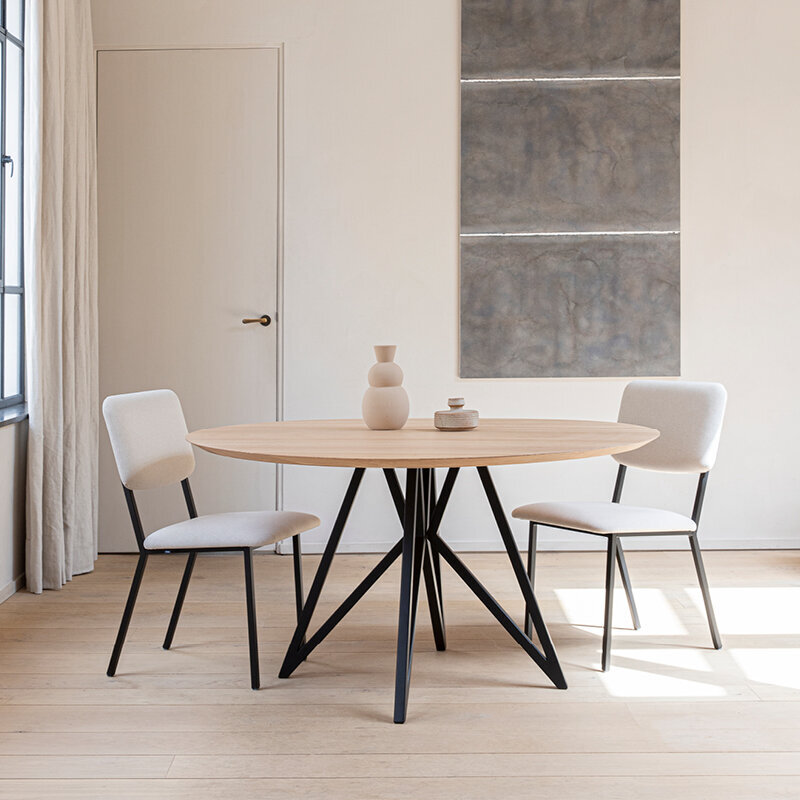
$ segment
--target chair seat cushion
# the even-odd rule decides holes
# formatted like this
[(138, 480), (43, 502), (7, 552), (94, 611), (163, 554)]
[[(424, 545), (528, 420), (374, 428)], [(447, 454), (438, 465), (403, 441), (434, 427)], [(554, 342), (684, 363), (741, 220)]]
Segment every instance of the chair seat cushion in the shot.
[(317, 527), (321, 522), (316, 516), (300, 512), (282, 511), (252, 511), (248, 512), (233, 512), (201, 516), (164, 527), (147, 536), (144, 541), (144, 547), (149, 550), (171, 549), (261, 547)]
[(631, 506), (608, 502), (543, 502), (520, 506), (512, 512), (513, 517), (544, 525), (601, 534), (688, 532), (697, 530), (693, 519), (671, 511), (651, 508)]

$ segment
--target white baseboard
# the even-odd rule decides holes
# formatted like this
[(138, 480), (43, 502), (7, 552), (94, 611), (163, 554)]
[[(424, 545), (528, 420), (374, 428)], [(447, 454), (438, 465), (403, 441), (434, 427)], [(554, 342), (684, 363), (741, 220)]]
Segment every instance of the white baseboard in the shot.
[[(800, 549), (800, 538), (746, 540), (732, 539), (703, 541), (701, 533), (701, 545), (704, 550), (787, 550)], [(680, 536), (667, 537), (628, 537), (624, 543), (625, 550), (688, 550), (687, 538)], [(538, 551), (605, 551), (605, 540), (600, 537), (582, 536), (573, 541), (539, 541)], [(447, 539), (448, 545), (457, 552), (503, 552), (503, 547), (498, 535), (497, 539), (460, 541)], [(338, 553), (385, 553), (395, 544), (396, 540), (383, 542), (341, 542), (337, 549)], [(324, 551), (324, 543), (313, 543), (303, 542), (303, 554), (318, 554)], [(527, 541), (517, 541), (518, 545), (522, 551), (527, 548)], [(292, 553), (289, 546), (281, 555)]]
[(1, 588), (0, 589), (0, 603), (3, 602), (25, 586), (25, 578), (24, 574), (21, 574)]

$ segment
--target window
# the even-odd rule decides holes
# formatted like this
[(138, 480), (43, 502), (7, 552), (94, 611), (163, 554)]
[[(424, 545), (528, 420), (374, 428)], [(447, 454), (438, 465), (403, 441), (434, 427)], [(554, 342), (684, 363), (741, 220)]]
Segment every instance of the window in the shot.
[(2, 10), (0, 29), (0, 107), (2, 160), (0, 166), (0, 284), (0, 408), (22, 402), (24, 398), (24, 327), (22, 205), (23, 148), (22, 139), (23, 109), (23, 0), (1, 0)]

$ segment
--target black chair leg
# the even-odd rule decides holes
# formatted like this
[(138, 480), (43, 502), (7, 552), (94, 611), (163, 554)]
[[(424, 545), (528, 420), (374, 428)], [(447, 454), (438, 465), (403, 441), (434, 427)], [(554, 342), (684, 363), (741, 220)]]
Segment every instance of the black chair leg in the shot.
[(197, 552), (191, 552), (188, 557), (182, 579), (173, 609), (165, 639), (162, 646), (166, 650), (170, 649), (180, 616), (197, 556)]
[(623, 551), (621, 540), (617, 542), (616, 552), (617, 562), (625, 591), (634, 629), (638, 631), (641, 627), (640, 621), (633, 594), (626, 561)]
[(111, 678), (115, 675), (118, 663), (127, 633), (149, 555), (141, 551), (129, 592), (128, 597), (106, 674)]
[(608, 539), (606, 570), (604, 629), (603, 633), (601, 665), (604, 672), (610, 668), (610, 654), (612, 630), (613, 604), (614, 583), (615, 577), (616, 555), (618, 544), (616, 536), (610, 535)]
[(253, 577), (253, 569), (252, 550), (247, 548), (243, 552), (244, 560), (245, 582), (247, 613), (251, 681), (251, 688), (255, 690), (260, 688), (259, 658), (257, 638), (256, 611)]
[(703, 561), (702, 556), (696, 534), (690, 534), (688, 537), (702, 594), (714, 648), (717, 649), (722, 649), (722, 643), (717, 624), (711, 600), (710, 592)]
[[(535, 566), (537, 542), (537, 525), (532, 522), (529, 525), (528, 549), (527, 558), (527, 572), (532, 588), (534, 587)], [(524, 633), (528, 638), (532, 638), (533, 629), (532, 618), (526, 606), (525, 613)]]

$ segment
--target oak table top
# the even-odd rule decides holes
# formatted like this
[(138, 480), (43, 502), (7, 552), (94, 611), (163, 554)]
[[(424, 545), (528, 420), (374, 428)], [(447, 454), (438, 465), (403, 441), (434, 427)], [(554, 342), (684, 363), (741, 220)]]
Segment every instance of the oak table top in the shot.
[(410, 419), (403, 429), (392, 431), (372, 431), (362, 421), (350, 419), (287, 421), (239, 425), (197, 430), (187, 435), (188, 441), (201, 449), (224, 456), (257, 461), (288, 464), (374, 468), (417, 468), (507, 465), (576, 459), (627, 452), (656, 439), (660, 433), (655, 429), (617, 422), (551, 419), (482, 419), (476, 429), (468, 431), (438, 431), (430, 419)]

